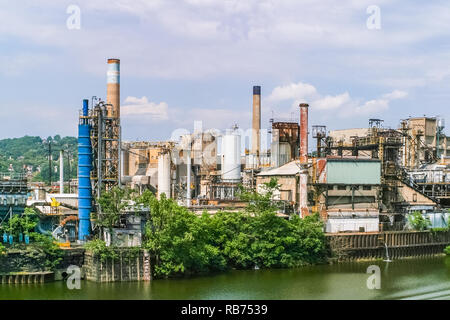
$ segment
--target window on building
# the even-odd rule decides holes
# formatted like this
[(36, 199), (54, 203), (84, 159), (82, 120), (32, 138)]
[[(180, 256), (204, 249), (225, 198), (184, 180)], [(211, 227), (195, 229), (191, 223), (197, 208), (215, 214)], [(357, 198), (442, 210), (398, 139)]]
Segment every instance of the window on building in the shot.
[(363, 190), (368, 191), (372, 190), (372, 186), (363, 186)]
[(338, 186), (338, 190), (342, 190), (340, 191), (344, 190), (347, 190), (347, 186)]

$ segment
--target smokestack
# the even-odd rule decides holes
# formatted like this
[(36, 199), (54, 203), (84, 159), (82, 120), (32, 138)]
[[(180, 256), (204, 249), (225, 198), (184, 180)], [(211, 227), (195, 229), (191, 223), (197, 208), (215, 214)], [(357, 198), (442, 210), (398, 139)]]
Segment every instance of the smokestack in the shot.
[(108, 116), (114, 117), (116, 118), (120, 118), (120, 59), (108, 59), (107, 82), (107, 104), (113, 105), (112, 110), (108, 110)]
[(309, 105), (305, 103), (302, 103), (299, 105), (300, 109), (300, 162), (302, 163), (306, 163), (308, 158), (308, 109)]
[(302, 103), (299, 105), (300, 109), (300, 160), (301, 166), (299, 184), (299, 198), (300, 216), (303, 218), (309, 215), (308, 202), (308, 191), (307, 187), (308, 177), (308, 171), (307, 167), (308, 157), (308, 109), (309, 105), (305, 103)]
[(261, 86), (253, 86), (253, 109), (252, 132), (252, 145), (251, 154), (256, 155), (258, 163), (259, 165), (260, 145), (260, 140), (261, 118)]

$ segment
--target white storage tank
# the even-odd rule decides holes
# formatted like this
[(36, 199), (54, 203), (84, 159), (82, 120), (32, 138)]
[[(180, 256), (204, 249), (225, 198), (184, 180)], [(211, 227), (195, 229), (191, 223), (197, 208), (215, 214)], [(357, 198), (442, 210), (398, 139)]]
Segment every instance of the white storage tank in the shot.
[(165, 193), (167, 198), (170, 198), (170, 194), (171, 170), (171, 162), (170, 155), (169, 153), (165, 153), (158, 156), (158, 197), (160, 198), (163, 193)]
[(228, 130), (225, 135), (222, 136), (222, 180), (232, 182), (241, 180), (241, 138), (236, 130)]

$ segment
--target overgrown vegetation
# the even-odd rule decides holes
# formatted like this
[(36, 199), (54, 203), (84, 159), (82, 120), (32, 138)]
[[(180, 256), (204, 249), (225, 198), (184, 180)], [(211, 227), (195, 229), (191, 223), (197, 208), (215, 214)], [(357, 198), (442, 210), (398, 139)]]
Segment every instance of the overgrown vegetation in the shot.
[(103, 192), (101, 196), (98, 200), (99, 206), (100, 206), (101, 214), (93, 214), (93, 218), (95, 219), (97, 224), (102, 227), (110, 229), (117, 225), (119, 221), (120, 217), (120, 213), (129, 205), (128, 200), (131, 200), (133, 193), (132, 189), (123, 189), (118, 187), (114, 187), (113, 189), (108, 192)]
[[(8, 243), (4, 244), (0, 244), (0, 254), (7, 256), (9, 252), (20, 250), (23, 254), (28, 256), (30, 260), (34, 260), (36, 266), (40, 267), (43, 270), (53, 270), (60, 262), (62, 258), (62, 250), (53, 241), (52, 237), (48, 235), (43, 235), (33, 231), (38, 222), (38, 218), (33, 208), (26, 208), (24, 213), (21, 215), (15, 215), (0, 227), (0, 232), (13, 236), (14, 240), (12, 245)], [(29, 244), (26, 244), (24, 239), (25, 235), (29, 237)]]
[(431, 224), (431, 222), (422, 215), (420, 211), (416, 211), (408, 216), (408, 221), (412, 228), (417, 231), (423, 231), (427, 229)]
[(105, 241), (98, 239), (94, 239), (94, 240), (87, 242), (85, 245), (86, 250), (88, 250), (92, 252), (100, 257), (101, 261), (105, 261), (109, 258), (114, 259), (118, 257), (118, 255), (114, 246), (106, 246), (106, 245)]
[(450, 246), (447, 246), (444, 250), (444, 252), (445, 254), (450, 256)]
[(278, 187), (277, 181), (273, 180), (265, 185), (265, 192), (261, 194), (241, 190), (241, 198), (249, 202), (247, 210), (240, 212), (220, 212), (212, 216), (206, 213), (198, 216), (187, 209), (178, 205), (175, 201), (164, 196), (159, 200), (148, 190), (135, 199), (136, 205), (146, 207), (150, 209), (145, 235), (144, 247), (149, 250), (152, 257), (154, 277), (166, 277), (187, 274), (220, 271), (230, 268), (244, 269), (255, 268), (280, 268), (295, 267), (324, 261), (326, 254), (323, 226), (317, 214), (304, 219), (294, 216), (289, 220), (276, 216), (276, 207), (270, 198)]

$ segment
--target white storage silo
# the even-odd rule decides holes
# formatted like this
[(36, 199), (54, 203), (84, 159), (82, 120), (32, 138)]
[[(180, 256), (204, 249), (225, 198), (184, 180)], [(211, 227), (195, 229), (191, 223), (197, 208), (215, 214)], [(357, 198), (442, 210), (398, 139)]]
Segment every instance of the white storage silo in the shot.
[(171, 162), (170, 155), (169, 153), (165, 153), (158, 156), (158, 197), (160, 198), (163, 193), (165, 193), (167, 198), (170, 198), (170, 192), (171, 188), (170, 184), (171, 180)]
[(241, 138), (239, 134), (234, 130), (229, 130), (226, 134), (222, 136), (222, 180), (227, 181), (233, 182), (241, 180)]

